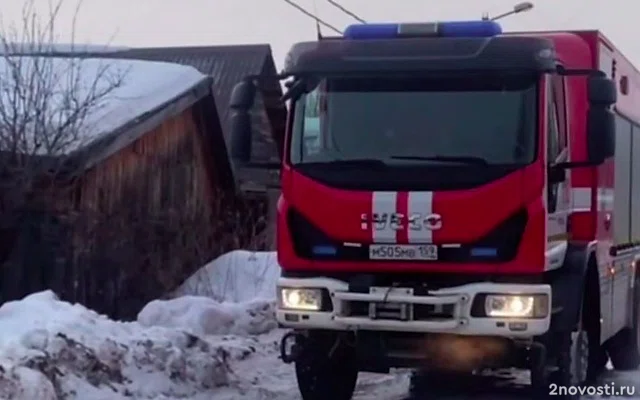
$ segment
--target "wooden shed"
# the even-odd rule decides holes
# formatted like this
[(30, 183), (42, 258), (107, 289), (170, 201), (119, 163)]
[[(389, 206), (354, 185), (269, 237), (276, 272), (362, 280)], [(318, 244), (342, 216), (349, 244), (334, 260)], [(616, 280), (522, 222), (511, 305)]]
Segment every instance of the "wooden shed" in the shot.
[(108, 116), (116, 116), (117, 123), (103, 125), (101, 131), (91, 133), (88, 140), (64, 156), (73, 173), (60, 178), (56, 191), (44, 209), (29, 210), (29, 223), (21, 225), (2, 273), (2, 296), (4, 301), (18, 298), (35, 290), (51, 288), (67, 300), (80, 302), (98, 311), (120, 318), (133, 318), (145, 303), (164, 294), (205, 263), (226, 251), (248, 245), (256, 231), (237, 227), (251, 227), (256, 230), (264, 229), (265, 223), (257, 220), (264, 211), (250, 213), (256, 206), (236, 195), (236, 184), (227, 153), (213, 87), (213, 78), (188, 66), (150, 61), (109, 60), (125, 66), (129, 83), (138, 89), (128, 89), (126, 98), (114, 110), (102, 111)]
[[(271, 49), (267, 43), (246, 45), (165, 47), (136, 48), (108, 53), (109, 57), (172, 62), (193, 67), (212, 78), (212, 90), (215, 95), (217, 111), (220, 116), (223, 132), (227, 145), (230, 143), (230, 117), (229, 100), (234, 85), (248, 75), (274, 76), (277, 72)], [(283, 93), (279, 82), (275, 80), (265, 80), (257, 97), (253, 111), (253, 120), (254, 131), (252, 145), (252, 161), (259, 163), (277, 162), (281, 161), (286, 122), (286, 106), (279, 100)], [(271, 249), (275, 249), (275, 218), (276, 204), (280, 194), (279, 171), (259, 168), (247, 168), (235, 165), (234, 170), (237, 185), (248, 198), (253, 198), (261, 202), (266, 202), (267, 218), (270, 221), (267, 240)]]
[[(276, 74), (276, 69), (270, 46), (266, 44), (254, 44), (252, 45), (233, 45), (219, 46), (134, 48), (109, 53), (108, 57), (170, 62), (193, 67), (212, 78), (212, 90), (215, 95), (218, 114), (221, 120), (224, 136), (228, 143), (230, 139), (229, 123), (230, 117), (229, 101), (233, 87), (247, 75), (257, 75), (272, 76)], [(265, 80), (262, 90), (258, 95), (254, 107), (254, 132), (252, 154), (252, 160), (258, 162), (279, 161), (283, 144), (286, 120), (286, 107), (278, 100), (282, 95), (282, 88), (277, 80)]]

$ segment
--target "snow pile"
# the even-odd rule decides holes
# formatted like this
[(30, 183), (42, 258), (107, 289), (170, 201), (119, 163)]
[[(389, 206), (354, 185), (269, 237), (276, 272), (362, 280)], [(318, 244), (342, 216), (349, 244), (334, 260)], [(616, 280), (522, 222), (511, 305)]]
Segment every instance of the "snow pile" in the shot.
[(275, 283), (280, 271), (274, 253), (257, 253), (236, 250), (221, 257), (204, 267), (180, 288), (185, 296), (165, 301), (159, 300), (151, 302), (140, 312), (137, 322), (117, 322), (77, 304), (62, 303), (52, 291), (36, 293), (21, 300), (7, 303), (0, 307), (0, 398), (19, 400), (58, 400), (178, 399), (186, 398), (195, 399), (280, 398), (275, 393), (292, 393), (291, 369), (278, 361), (278, 340), (282, 333), (276, 329), (274, 310)]
[(138, 315), (138, 322), (144, 326), (157, 326), (169, 328), (185, 328), (195, 335), (257, 335), (269, 332), (277, 327), (275, 319), (275, 285), (280, 272), (275, 252), (253, 252), (238, 250), (223, 255), (203, 267), (188, 279), (174, 294), (177, 297), (169, 300), (157, 300), (148, 304)]
[(244, 359), (256, 352), (255, 340), (214, 336), (201, 338), (186, 331), (144, 327), (136, 322), (125, 323), (112, 321), (80, 305), (74, 305), (60, 301), (52, 291), (46, 291), (30, 295), (22, 300), (6, 303), (0, 309), (0, 398), (17, 400), (58, 399), (98, 400), (134, 398), (138, 399), (213, 398), (215, 393), (223, 393), (240, 384), (230, 367), (231, 362)]
[[(84, 307), (60, 301), (52, 291), (35, 293), (19, 301), (6, 303), (0, 307), (0, 400), (114, 400), (139, 399), (178, 400), (299, 399), (293, 368), (280, 360), (278, 343), (284, 331), (274, 329), (273, 308), (273, 288), (279, 271), (273, 254), (237, 251), (224, 256), (203, 268), (201, 274), (209, 273), (211, 280), (232, 272), (237, 273), (219, 293), (225, 301), (190, 295), (168, 301), (153, 301), (139, 314), (139, 322), (115, 322)], [(358, 385), (356, 398), (363, 400), (398, 398), (397, 394), (406, 393), (406, 376), (397, 375), (381, 376), (363, 373)], [(227, 299), (241, 299), (237, 304)], [(243, 275), (250, 282), (243, 282)]]
[(257, 299), (273, 301), (276, 294), (276, 283), (281, 271), (277, 261), (276, 252), (253, 252), (242, 250), (237, 250), (225, 254), (207, 264), (185, 281), (175, 294), (179, 296), (188, 295), (209, 297), (220, 302), (229, 302), (238, 303), (249, 302)]
[[(26, 121), (35, 125), (33, 134), (43, 136), (31, 138), (26, 151), (44, 154), (54, 154), (71, 151), (118, 129), (173, 100), (208, 78), (193, 67), (170, 63), (134, 60), (90, 58), (22, 56), (7, 56), (0, 58), (0, 84), (4, 89), (0, 95), (0, 105), (4, 120)], [(70, 143), (70, 137), (56, 138), (65, 143), (53, 148), (31, 148), (37, 146), (46, 147), (46, 142), (54, 140), (45, 136), (60, 126), (73, 127), (73, 136), (80, 136)]]
[(240, 304), (232, 303), (221, 303), (209, 298), (196, 296), (185, 296), (165, 301), (159, 299), (150, 303), (138, 314), (138, 322), (144, 326), (158, 326), (170, 328), (186, 329), (196, 335), (225, 335), (232, 334), (245, 336), (263, 334), (276, 328), (274, 303), (269, 301), (255, 300)]

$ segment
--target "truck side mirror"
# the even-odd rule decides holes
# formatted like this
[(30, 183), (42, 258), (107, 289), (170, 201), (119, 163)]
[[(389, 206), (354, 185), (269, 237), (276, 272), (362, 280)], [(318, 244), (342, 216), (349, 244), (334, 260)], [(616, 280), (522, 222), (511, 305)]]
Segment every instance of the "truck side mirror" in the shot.
[(254, 104), (256, 93), (256, 86), (251, 80), (245, 80), (235, 85), (231, 93), (229, 106), (231, 110), (230, 142), (231, 152), (230, 150), (231, 159), (237, 162), (245, 164), (249, 162), (251, 157), (252, 139), (252, 134), (251, 111)]
[(617, 100), (617, 89), (615, 83), (610, 79), (604, 76), (598, 75), (592, 75), (587, 78), (588, 97), (588, 101), (591, 106), (602, 107), (608, 107), (615, 104)]
[(591, 106), (587, 113), (587, 153), (590, 164), (596, 165), (600, 165), (608, 158), (614, 156), (615, 152), (615, 118), (613, 112), (606, 107), (598, 106)]

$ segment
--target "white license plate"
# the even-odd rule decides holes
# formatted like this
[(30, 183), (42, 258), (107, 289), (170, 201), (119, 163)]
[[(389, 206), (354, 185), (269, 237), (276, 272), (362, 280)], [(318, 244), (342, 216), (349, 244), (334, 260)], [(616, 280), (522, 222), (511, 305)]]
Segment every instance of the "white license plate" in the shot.
[(369, 258), (372, 260), (414, 260), (418, 261), (431, 260), (437, 260), (438, 256), (438, 249), (436, 245), (404, 245), (382, 244), (369, 245)]

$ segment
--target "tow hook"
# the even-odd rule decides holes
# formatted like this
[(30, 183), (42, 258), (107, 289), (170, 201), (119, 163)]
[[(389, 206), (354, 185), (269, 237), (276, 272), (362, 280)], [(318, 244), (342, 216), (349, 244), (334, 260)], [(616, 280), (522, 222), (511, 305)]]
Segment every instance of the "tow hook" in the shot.
[(293, 331), (285, 334), (282, 339), (280, 344), (280, 348), (281, 358), (284, 363), (288, 364), (293, 362), (297, 359), (301, 352), (305, 338), (302, 334)]

